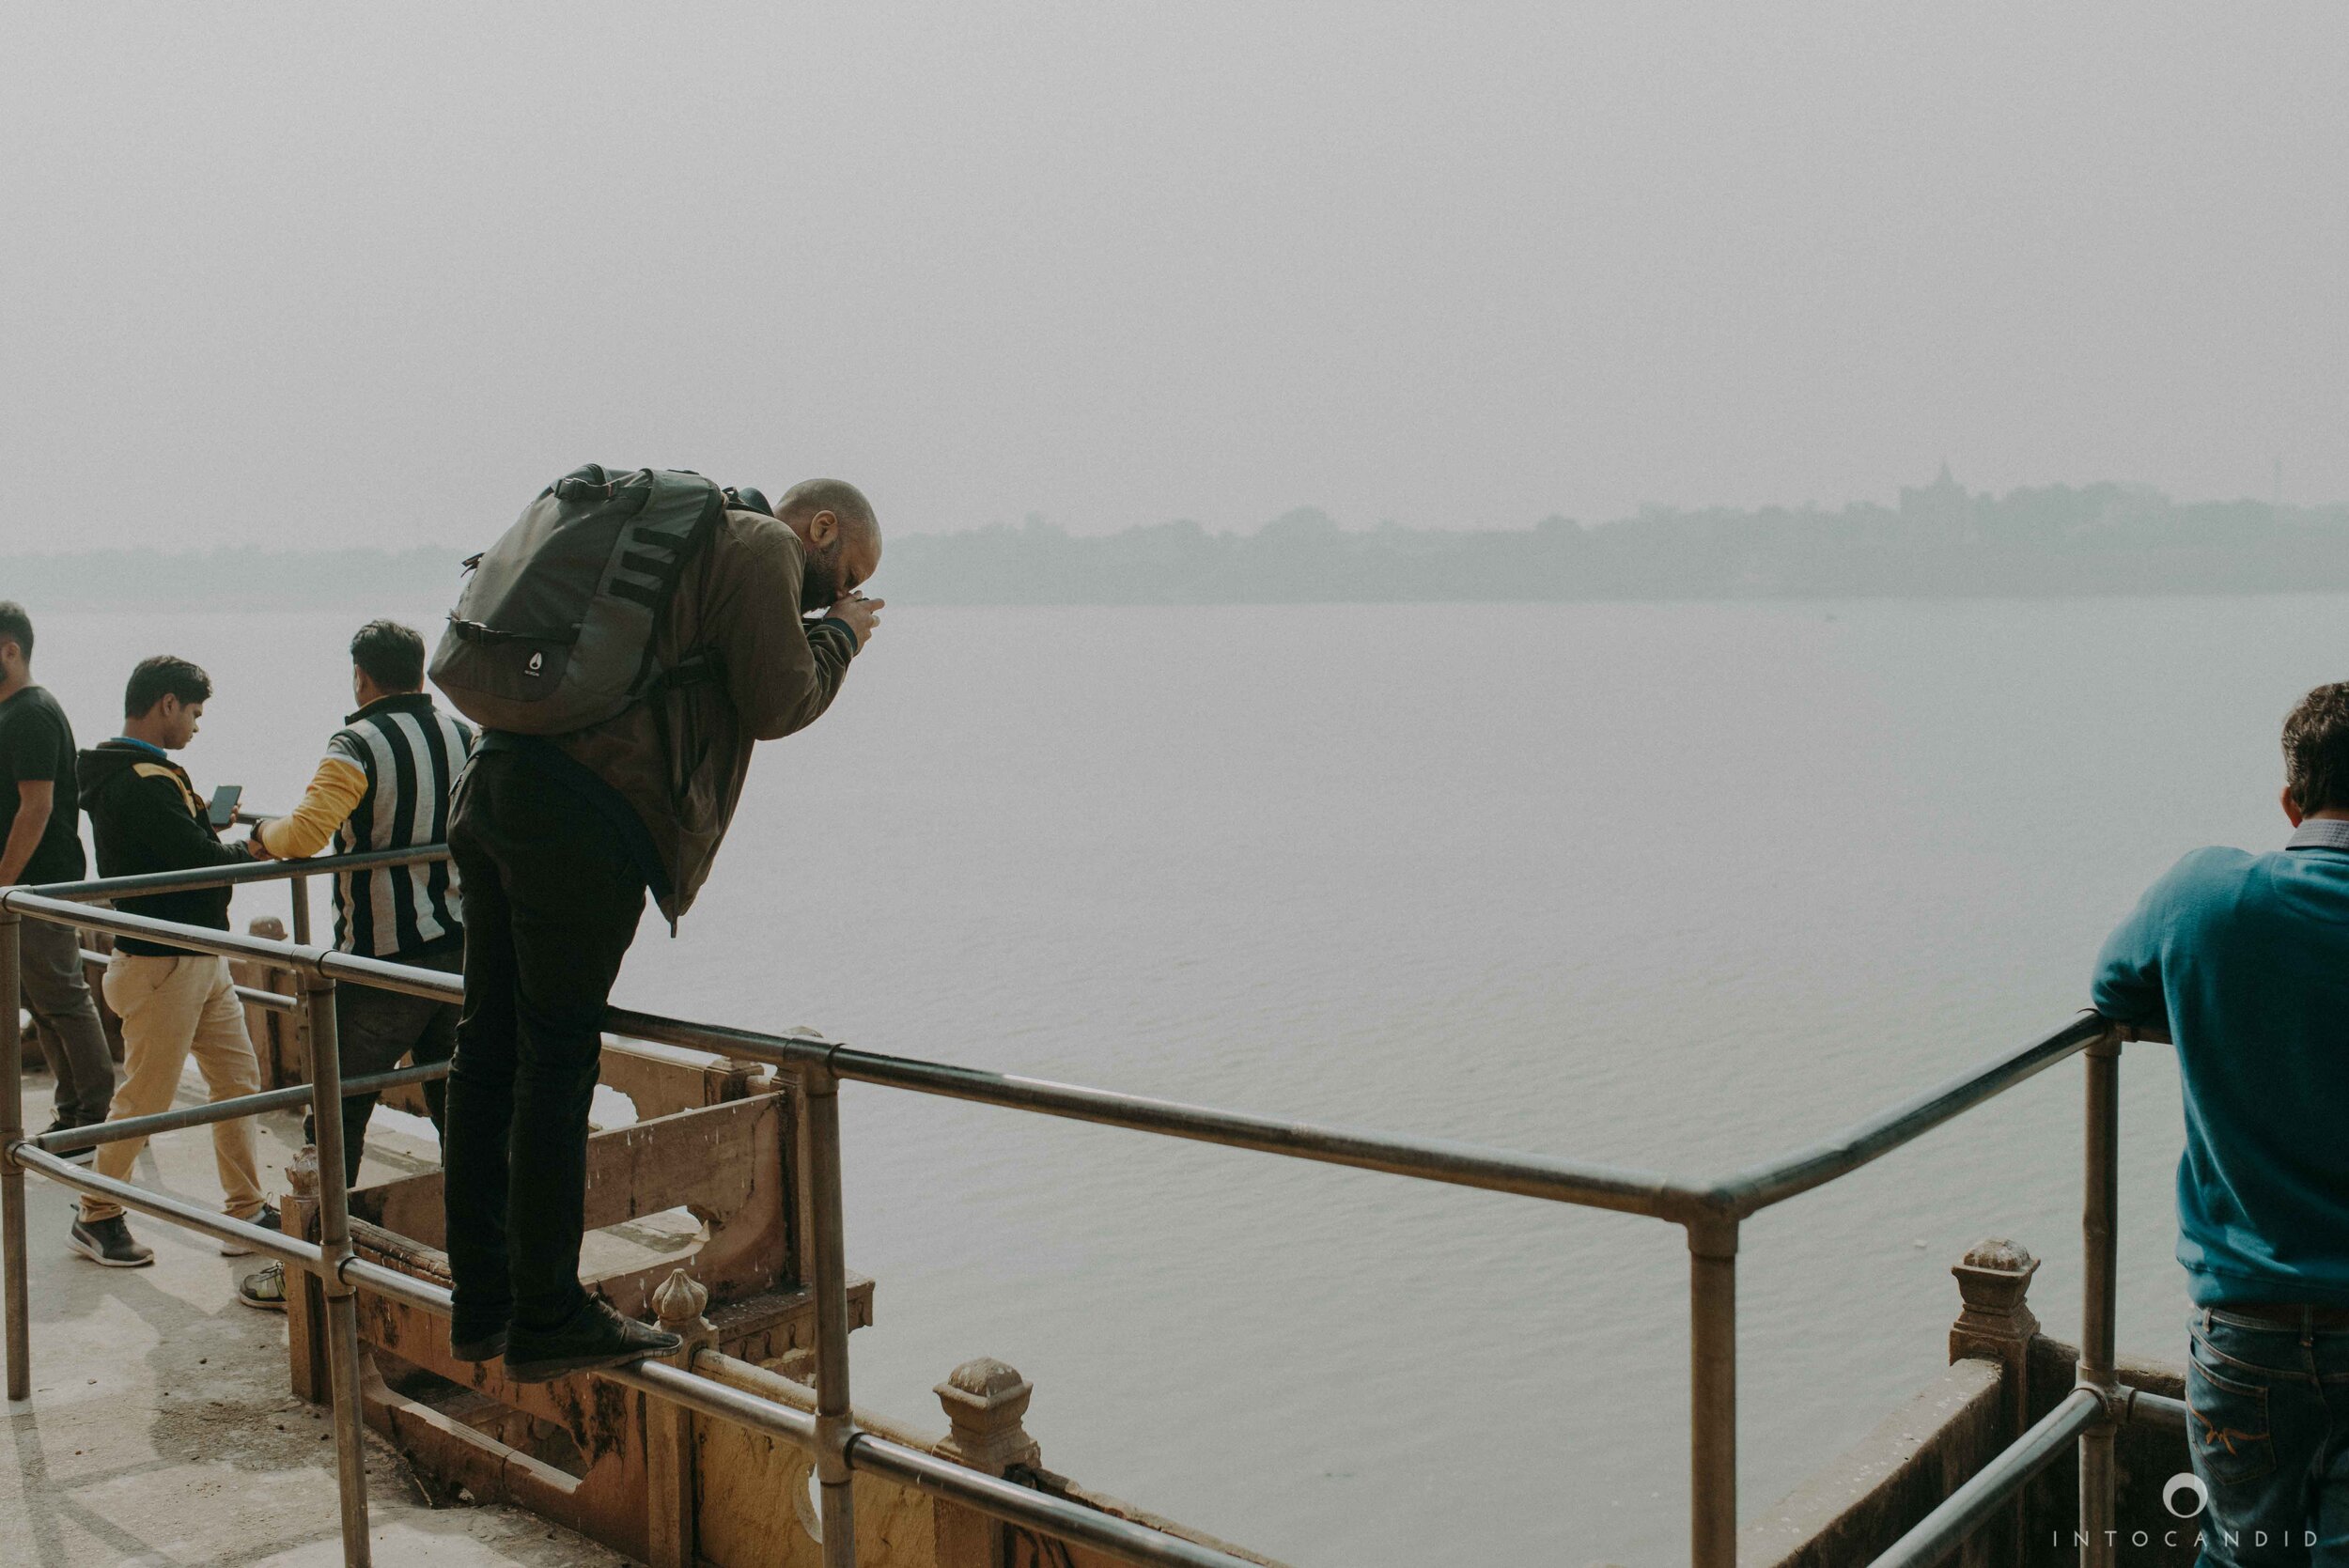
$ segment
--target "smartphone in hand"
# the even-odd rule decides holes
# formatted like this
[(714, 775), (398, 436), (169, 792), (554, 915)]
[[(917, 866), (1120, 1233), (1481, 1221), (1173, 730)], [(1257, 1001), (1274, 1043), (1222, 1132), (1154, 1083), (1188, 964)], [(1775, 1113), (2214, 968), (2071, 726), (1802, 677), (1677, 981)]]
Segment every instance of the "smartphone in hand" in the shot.
[(210, 796), (207, 815), (210, 823), (214, 830), (225, 830), (233, 824), (241, 794), (241, 785), (230, 784), (217, 786)]

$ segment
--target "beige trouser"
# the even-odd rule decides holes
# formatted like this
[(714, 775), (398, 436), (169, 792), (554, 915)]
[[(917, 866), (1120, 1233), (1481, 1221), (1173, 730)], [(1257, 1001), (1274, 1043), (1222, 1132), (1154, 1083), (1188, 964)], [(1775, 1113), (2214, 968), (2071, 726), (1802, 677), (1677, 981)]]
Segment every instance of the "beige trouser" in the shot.
[[(102, 980), (102, 996), (122, 1020), (126, 1078), (114, 1095), (109, 1122), (157, 1113), (171, 1108), (187, 1058), (194, 1053), (212, 1102), (259, 1092), (258, 1067), (226, 959), (209, 955), (168, 956), (117, 954), (111, 958)], [(263, 1205), (253, 1121), (248, 1117), (212, 1124), (211, 1132), (226, 1213), (241, 1219), (257, 1215)], [(95, 1165), (97, 1174), (127, 1180), (145, 1141), (142, 1137), (100, 1145)], [(86, 1221), (112, 1218), (123, 1212), (116, 1203), (86, 1196), (80, 1205)]]

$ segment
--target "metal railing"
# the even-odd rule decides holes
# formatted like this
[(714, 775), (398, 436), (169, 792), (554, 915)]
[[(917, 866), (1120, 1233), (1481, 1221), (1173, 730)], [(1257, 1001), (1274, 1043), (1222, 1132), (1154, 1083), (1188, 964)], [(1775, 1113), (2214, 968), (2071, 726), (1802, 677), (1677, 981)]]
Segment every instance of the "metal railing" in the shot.
[[(837, 1088), (848, 1080), (1419, 1179), (1657, 1218), (1683, 1227), (1689, 1256), (1692, 1568), (1734, 1568), (1736, 1544), (1736, 1259), (1742, 1220), (1849, 1173), (2078, 1053), (2087, 1054), (2084, 1313), (2077, 1389), (1876, 1561), (1875, 1568), (1920, 1568), (1937, 1561), (2076, 1443), (2084, 1565), (2111, 1568), (2115, 1430), (2133, 1417), (2183, 1424), (2183, 1406), (2121, 1387), (2114, 1371), (2119, 1027), (2090, 1014), (1784, 1158), (1706, 1182), (1440, 1140), (1263, 1116), (869, 1051), (811, 1036), (775, 1034), (612, 1008), (605, 1021), (615, 1033), (765, 1063), (796, 1075), (803, 1095), (798, 1152), (811, 1199), (817, 1372), (812, 1409), (770, 1400), (664, 1362), (649, 1361), (594, 1374), (792, 1443), (814, 1456), (826, 1568), (854, 1568), (850, 1475), (861, 1469), (1133, 1563), (1236, 1568), (1243, 1560), (940, 1460), (856, 1426), (851, 1411)], [(347, 1564), (369, 1561), (354, 1295), (361, 1287), (446, 1316), (447, 1291), (352, 1253), (338, 1098), (445, 1073), (445, 1063), (342, 1082), (334, 1027), (334, 988), (347, 983), (459, 1001), (460, 977), (320, 948), (308, 942), (307, 877), (420, 863), (446, 855), (435, 847), (0, 891), (0, 1000), (18, 996), (20, 921), (39, 920), (272, 965), (300, 975), (301, 996), (253, 998), (299, 1011), (311, 1041), (312, 1084), (28, 1139), (23, 1125), (20, 1017), (15, 1005), (0, 1006), (0, 1244), (6, 1266), (8, 1397), (30, 1397), (23, 1172), (269, 1255), (322, 1281)], [(60, 1155), (100, 1143), (224, 1120), (307, 1100), (313, 1110), (319, 1184), (319, 1242), (270, 1233), (162, 1193), (81, 1170)], [(97, 899), (285, 878), (293, 879), (292, 941), (193, 927), (90, 906)], [(747, 1365), (704, 1348), (691, 1364), (739, 1372)]]

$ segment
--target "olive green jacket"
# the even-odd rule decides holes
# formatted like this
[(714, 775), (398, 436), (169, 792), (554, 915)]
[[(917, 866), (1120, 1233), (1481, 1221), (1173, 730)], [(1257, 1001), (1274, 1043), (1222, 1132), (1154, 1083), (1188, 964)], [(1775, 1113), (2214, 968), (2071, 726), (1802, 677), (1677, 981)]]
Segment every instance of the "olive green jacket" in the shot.
[(649, 843), (635, 846), (660, 907), (674, 927), (703, 886), (739, 800), (755, 742), (788, 736), (817, 720), (832, 702), (858, 648), (854, 633), (840, 620), (802, 621), (803, 546), (787, 525), (763, 513), (729, 509), (688, 567), (656, 636), (654, 653), (663, 669), (677, 670), (700, 655), (708, 674), (659, 691), (604, 722), (544, 741), (578, 764), (629, 806)]

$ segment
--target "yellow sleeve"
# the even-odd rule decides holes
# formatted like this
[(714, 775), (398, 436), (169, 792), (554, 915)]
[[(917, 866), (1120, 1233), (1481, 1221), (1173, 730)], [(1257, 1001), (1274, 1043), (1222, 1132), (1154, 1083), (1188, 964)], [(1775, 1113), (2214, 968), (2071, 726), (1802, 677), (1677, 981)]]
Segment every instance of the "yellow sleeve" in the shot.
[(264, 823), (256, 832), (272, 857), (279, 859), (303, 859), (324, 850), (366, 793), (366, 776), (359, 766), (341, 756), (325, 756), (301, 800), (288, 815)]

